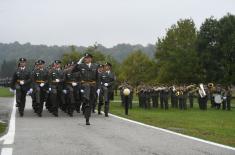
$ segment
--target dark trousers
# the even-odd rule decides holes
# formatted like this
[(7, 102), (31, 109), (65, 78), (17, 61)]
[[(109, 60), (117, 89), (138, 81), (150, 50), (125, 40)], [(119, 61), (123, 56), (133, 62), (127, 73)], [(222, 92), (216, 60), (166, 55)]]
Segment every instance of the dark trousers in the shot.
[(104, 111), (106, 115), (108, 114), (109, 110), (110, 100), (110, 96), (111, 96), (113, 92), (110, 90), (109, 90), (110, 88), (103, 86), (102, 88), (101, 86), (101, 91), (99, 95), (99, 98), (98, 111), (100, 113), (103, 103), (103, 101), (105, 102)]
[(27, 91), (22, 89), (22, 87), (21, 86), (17, 86), (16, 89), (16, 101), (18, 105), (18, 110), (21, 116), (22, 114), (23, 116), (25, 106), (26, 98)]
[(153, 109), (154, 108), (158, 108), (158, 96), (157, 95), (153, 95), (152, 98)]
[(74, 88), (71, 84), (67, 84), (66, 87), (67, 92), (66, 96), (67, 112), (69, 115), (73, 115), (73, 113), (75, 109), (75, 90), (76, 92), (75, 86)]
[(226, 100), (227, 104), (227, 110), (231, 110), (231, 97), (229, 96), (228, 95)]
[(83, 83), (85, 84), (82, 84), (82, 88), (80, 88), (84, 90), (84, 91), (82, 95), (83, 99), (83, 103), (84, 115), (86, 119), (86, 120), (90, 120), (89, 119), (91, 115), (91, 112), (92, 106), (95, 101), (96, 97), (96, 85), (87, 83)]
[(194, 101), (193, 96), (189, 96), (190, 109), (191, 108), (193, 108), (193, 105)]
[(124, 97), (125, 111), (125, 115), (128, 115), (129, 103), (129, 99), (130, 101), (129, 97), (131, 96), (126, 96)]
[(46, 94), (46, 92), (43, 88), (38, 85), (34, 87), (34, 89), (35, 93), (34, 91), (36, 102), (36, 112), (39, 114), (41, 114), (43, 110), (44, 103)]

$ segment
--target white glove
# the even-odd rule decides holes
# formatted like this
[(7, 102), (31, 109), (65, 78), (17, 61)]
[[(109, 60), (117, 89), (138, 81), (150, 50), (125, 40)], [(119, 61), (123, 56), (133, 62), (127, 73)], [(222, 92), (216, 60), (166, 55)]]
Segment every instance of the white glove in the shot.
[(79, 91), (82, 93), (84, 93), (84, 90), (82, 89)]
[(60, 80), (58, 79), (54, 80), (57, 82), (60, 82)]
[(97, 89), (97, 93), (99, 97), (100, 91), (100, 89)]
[(84, 58), (83, 56), (77, 63), (77, 64), (81, 64)]
[(109, 83), (104, 83), (104, 87), (105, 85), (107, 88), (108, 84)]
[(72, 86), (77, 86), (77, 83), (76, 82), (72, 82)]
[(47, 90), (51, 91), (53, 89), (50, 88)]
[(24, 81), (22, 79), (20, 82), (20, 85), (24, 85)]
[(17, 91), (10, 88), (9, 91), (15, 94), (16, 92)]
[(32, 90), (34, 89), (30, 88), (27, 93), (28, 96), (30, 94), (34, 91)]
[(43, 87), (45, 84), (46, 83), (40, 83), (40, 87)]
[(67, 94), (67, 90), (63, 90), (63, 93), (66, 94)]

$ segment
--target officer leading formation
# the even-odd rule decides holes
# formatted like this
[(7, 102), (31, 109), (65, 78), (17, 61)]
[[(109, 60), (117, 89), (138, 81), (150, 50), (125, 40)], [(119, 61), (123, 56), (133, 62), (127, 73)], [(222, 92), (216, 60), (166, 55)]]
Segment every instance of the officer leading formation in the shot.
[(98, 99), (98, 114), (101, 115), (102, 106), (104, 105), (104, 109), (105, 117), (108, 117), (110, 100), (113, 99), (114, 82), (116, 78), (112, 70), (112, 65), (108, 62), (102, 65), (93, 63), (93, 56), (86, 52), (83, 57), (77, 62), (71, 62), (62, 67), (62, 64), (60, 60), (55, 60), (52, 64), (47, 67), (45, 65), (45, 61), (41, 60), (36, 61), (33, 70), (29, 70), (27, 67), (27, 62), (26, 58), (20, 58), (18, 64), (17, 68), (13, 75), (10, 85), (10, 90), (16, 94), (16, 106), (18, 107), (19, 115), (23, 117), (27, 94), (31, 96), (32, 100), (32, 107), (35, 113), (40, 117), (42, 117), (44, 104), (49, 112), (57, 118), (60, 110), (66, 113), (72, 118), (74, 111), (82, 112), (85, 118), (86, 125), (90, 125), (90, 118), (92, 111), (94, 114)]

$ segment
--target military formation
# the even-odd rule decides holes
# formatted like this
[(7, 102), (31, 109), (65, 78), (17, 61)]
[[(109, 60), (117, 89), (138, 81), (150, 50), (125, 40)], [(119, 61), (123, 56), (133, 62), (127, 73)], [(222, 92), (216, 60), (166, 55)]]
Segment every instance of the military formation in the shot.
[(113, 100), (113, 88), (115, 80), (115, 76), (112, 70), (112, 66), (110, 63), (100, 64), (93, 63), (93, 56), (86, 52), (83, 57), (77, 62), (71, 62), (63, 66), (61, 60), (55, 60), (50, 66), (45, 66), (45, 61), (41, 60), (36, 61), (33, 70), (29, 70), (27, 67), (27, 62), (26, 58), (20, 58), (16, 71), (14, 72), (10, 86), (10, 91), (15, 92), (17, 105), (20, 116), (23, 117), (27, 93), (32, 97), (32, 107), (35, 113), (40, 117), (42, 117), (44, 105), (53, 116), (58, 117), (60, 110), (68, 114), (72, 118), (75, 111), (79, 113), (82, 112), (86, 121), (86, 125), (90, 125), (90, 117), (92, 112), (94, 113), (98, 101), (98, 114), (101, 114), (102, 107), (104, 104), (104, 109), (105, 117), (108, 117), (110, 100)]
[[(139, 107), (145, 109), (154, 108), (158, 108), (168, 110), (166, 109), (173, 108), (183, 110), (194, 107), (195, 97), (198, 101), (199, 109), (203, 110), (207, 110), (209, 103), (211, 108), (227, 110), (231, 110), (231, 106), (232, 92), (230, 86), (223, 86), (219, 84), (215, 85), (212, 82), (206, 85), (201, 83), (200, 84), (180, 85), (174, 85), (170, 86), (164, 85), (157, 85), (153, 86), (142, 83), (134, 89), (131, 85), (125, 82), (119, 87), (120, 91), (122, 104), (124, 105), (125, 102), (128, 102), (129, 108), (131, 108), (134, 91), (137, 94), (139, 102)], [(125, 100), (124, 89), (127, 88), (131, 91), (130, 92), (127, 100)]]

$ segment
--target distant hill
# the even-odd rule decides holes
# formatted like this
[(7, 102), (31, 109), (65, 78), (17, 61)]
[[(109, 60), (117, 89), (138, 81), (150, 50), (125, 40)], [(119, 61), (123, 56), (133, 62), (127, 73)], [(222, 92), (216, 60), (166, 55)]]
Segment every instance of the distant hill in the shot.
[[(2, 64), (4, 59), (5, 60), (9, 61), (10, 60), (15, 60), (19, 58), (20, 57), (25, 57), (31, 59), (43, 59), (49, 62), (59, 58), (65, 53), (70, 52), (70, 46), (57, 46), (37, 45), (31, 45), (30, 43), (22, 44), (18, 43), (20, 42), (16, 42), (7, 44), (3, 43), (0, 43), (0, 64)], [(137, 50), (141, 50), (146, 53), (149, 57), (153, 57), (155, 50), (155, 46), (151, 44), (150, 44), (146, 46), (138, 45), (123, 44), (119, 44), (111, 48), (107, 48), (101, 45), (98, 45), (98, 50), (106, 54), (113, 56), (116, 60), (120, 62), (124, 60), (127, 55), (133, 51)], [(76, 46), (77, 51), (83, 51), (87, 48), (83, 46)]]

